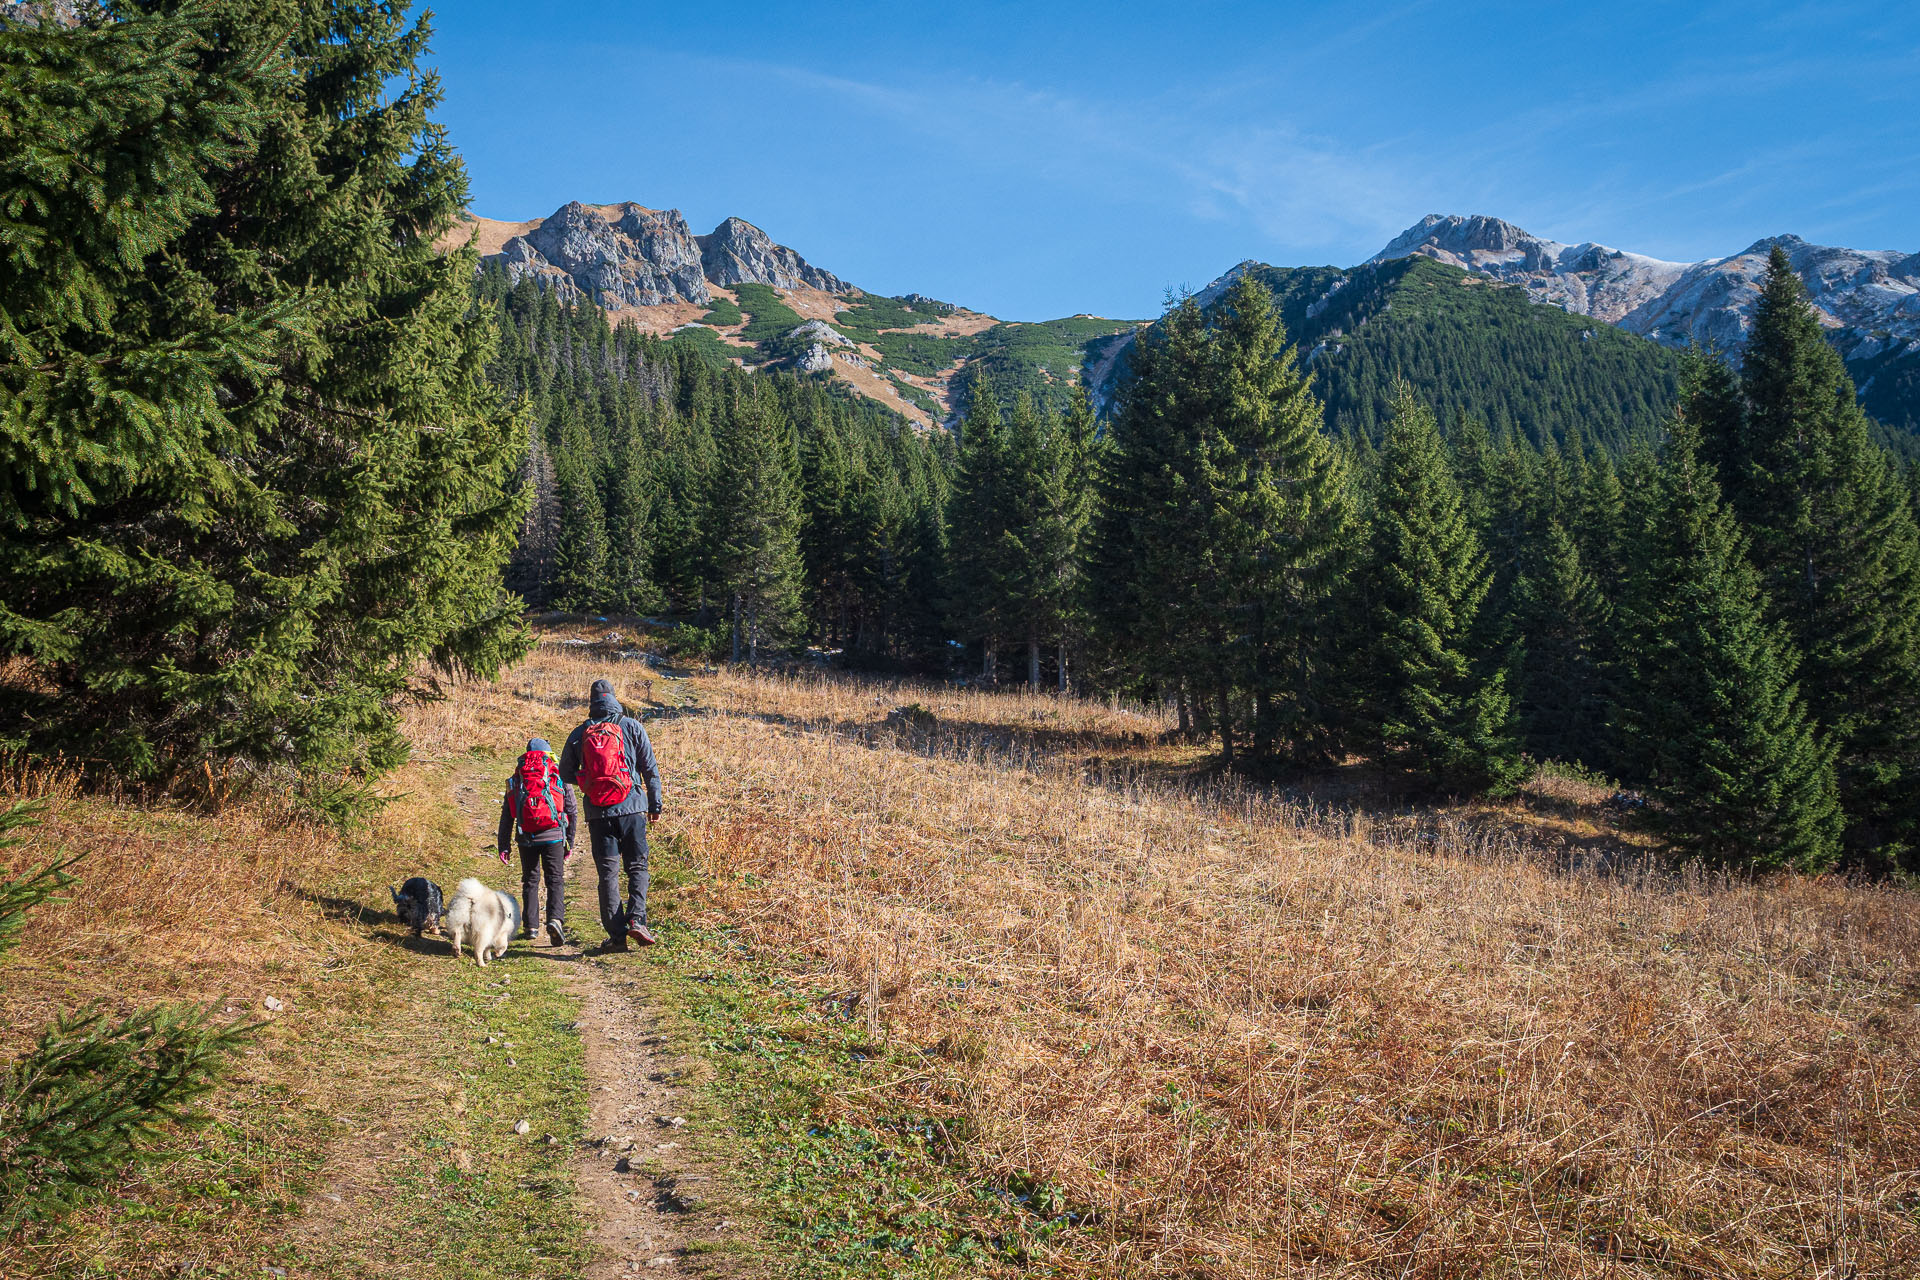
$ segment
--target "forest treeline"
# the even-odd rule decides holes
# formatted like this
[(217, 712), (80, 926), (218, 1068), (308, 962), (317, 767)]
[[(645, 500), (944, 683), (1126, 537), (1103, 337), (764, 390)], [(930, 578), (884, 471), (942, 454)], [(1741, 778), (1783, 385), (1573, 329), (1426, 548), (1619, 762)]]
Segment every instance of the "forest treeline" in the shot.
[(1721, 859), (1806, 869), (1912, 864), (1920, 834), (1920, 551), (1912, 476), (1877, 444), (1797, 279), (1777, 261), (1742, 365), (1694, 354), (1668, 431), (1613, 451), (1462, 421), (1443, 437), (1432, 408), (1400, 381), (1379, 440), (1332, 437), (1265, 284), (1245, 277), (1209, 308), (1183, 300), (1136, 344), (1130, 380), (1104, 423), (1083, 393), (1058, 413), (980, 386), (956, 435), (918, 433), (874, 406), (788, 374), (744, 373), (493, 276), (486, 285), (504, 337), (494, 377), (534, 411), (527, 475), (535, 503), (509, 578), (529, 600), (571, 608), (667, 612), (705, 629), (714, 648), (741, 658), (806, 642), (846, 659), (986, 681), (1125, 693), (1177, 705), (1183, 730), (1215, 741), (1227, 763), (1266, 769), (1373, 759), (1419, 791), (1504, 794), (1544, 761), (1578, 764), (1649, 793), (1656, 819), (1680, 845)]
[[(472, 250), (436, 251), (467, 200), (461, 162), (431, 116), (438, 88), (415, 64), (427, 36), (390, 5), (316, 0), (277, 16), (239, 2), (104, 10), (52, 26), (9, 20), (0, 72), (0, 460), (0, 740), (159, 783), (194, 776), (214, 760), (354, 786), (402, 757), (395, 709), (450, 673), (493, 673), (525, 647), (525, 605), (668, 617), (690, 643), (749, 662), (811, 644), (856, 665), (1159, 699), (1235, 767), (1266, 771), (1368, 759), (1419, 792), (1502, 794), (1543, 761), (1575, 762), (1649, 794), (1653, 816), (1684, 849), (1759, 866), (1920, 866), (1920, 569), (1914, 477), (1877, 445), (1796, 278), (1777, 258), (1741, 361), (1692, 356), (1666, 431), (1628, 441), (1619, 426), (1662, 395), (1656, 370), (1613, 397), (1589, 384), (1575, 401), (1607, 419), (1589, 431), (1513, 411), (1487, 429), (1448, 390), (1396, 382), (1366, 428), (1332, 433), (1267, 286), (1244, 275), (1208, 307), (1182, 300), (1135, 342), (1129, 378), (1104, 418), (1083, 394), (1045, 404), (979, 379), (956, 431), (922, 432), (876, 406), (790, 372), (740, 370), (686, 339), (656, 339), (480, 269)], [(1393, 304), (1430, 336), (1483, 294), (1435, 279), (1426, 309)]]

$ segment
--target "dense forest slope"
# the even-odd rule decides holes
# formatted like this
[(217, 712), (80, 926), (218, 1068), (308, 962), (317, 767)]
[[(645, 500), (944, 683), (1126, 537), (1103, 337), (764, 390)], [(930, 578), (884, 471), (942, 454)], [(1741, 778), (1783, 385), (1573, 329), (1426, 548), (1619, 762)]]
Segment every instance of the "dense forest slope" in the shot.
[[(1405, 378), (1445, 422), (1476, 418), (1498, 437), (1512, 432), (1535, 444), (1584, 442), (1616, 450), (1637, 430), (1654, 428), (1666, 417), (1678, 393), (1679, 356), (1673, 351), (1580, 316), (1529, 300), (1525, 292), (1420, 255), (1344, 270), (1330, 267), (1281, 268), (1246, 261), (1196, 296), (1208, 306), (1239, 276), (1250, 274), (1273, 292), (1289, 337), (1297, 343), (1325, 407), (1327, 428), (1340, 436), (1376, 439), (1389, 411), (1395, 380)], [(1107, 402), (1128, 373), (1125, 359), (1114, 361), (1096, 393)]]

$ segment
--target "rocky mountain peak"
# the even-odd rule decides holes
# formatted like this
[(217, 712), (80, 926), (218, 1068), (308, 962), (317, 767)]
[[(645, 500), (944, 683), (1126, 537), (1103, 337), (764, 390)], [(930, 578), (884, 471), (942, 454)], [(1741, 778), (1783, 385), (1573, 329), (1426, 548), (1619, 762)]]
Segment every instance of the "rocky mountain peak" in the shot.
[(573, 200), (546, 218), (527, 224), (489, 224), (507, 230), (526, 229), (508, 238), (489, 260), (501, 261), (515, 284), (526, 278), (571, 298), (589, 298), (610, 309), (656, 306), (676, 302), (709, 305), (713, 286), (728, 288), (747, 283), (760, 283), (783, 289), (812, 288), (837, 293), (853, 292), (852, 286), (807, 262), (791, 249), (776, 243), (762, 230), (740, 218), (728, 218), (707, 236), (695, 236), (680, 210), (656, 210), (633, 202), (594, 206)]
[(746, 283), (760, 283), (779, 288), (809, 287), (835, 293), (846, 292), (849, 287), (835, 276), (806, 262), (796, 251), (777, 244), (759, 228), (741, 218), (728, 217), (711, 234), (699, 237), (704, 273), (711, 283), (725, 287)]

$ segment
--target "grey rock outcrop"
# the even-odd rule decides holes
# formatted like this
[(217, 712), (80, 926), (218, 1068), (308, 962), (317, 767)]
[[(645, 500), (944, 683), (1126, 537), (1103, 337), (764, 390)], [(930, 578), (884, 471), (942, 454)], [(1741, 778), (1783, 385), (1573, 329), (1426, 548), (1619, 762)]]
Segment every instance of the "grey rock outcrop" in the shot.
[(787, 337), (808, 339), (816, 343), (829, 346), (854, 347), (854, 342), (821, 319), (810, 319), (788, 332)]
[(708, 305), (712, 300), (711, 286), (732, 287), (747, 282), (787, 289), (806, 287), (837, 293), (855, 292), (837, 277), (810, 264), (793, 250), (775, 243), (763, 231), (739, 218), (727, 218), (711, 235), (695, 237), (679, 210), (657, 211), (633, 203), (595, 207), (572, 201), (521, 235), (511, 237), (491, 260), (501, 262), (513, 283), (528, 279), (569, 299), (590, 298), (610, 309), (680, 302)]
[(818, 373), (831, 371), (833, 364), (832, 354), (827, 346), (815, 341), (795, 362), (795, 367), (802, 373)]
[(701, 271), (697, 242), (678, 210), (659, 212), (632, 205), (622, 206), (617, 220), (574, 201), (505, 247), (511, 275), (517, 258), (522, 273), (543, 263), (567, 278), (575, 289), (607, 307), (648, 306), (677, 301), (708, 304), (713, 296)]
[(787, 289), (807, 287), (835, 293), (847, 292), (850, 287), (837, 277), (810, 264), (792, 249), (776, 244), (763, 231), (742, 219), (729, 217), (707, 236), (699, 237), (700, 259), (707, 280), (724, 288), (751, 282)]

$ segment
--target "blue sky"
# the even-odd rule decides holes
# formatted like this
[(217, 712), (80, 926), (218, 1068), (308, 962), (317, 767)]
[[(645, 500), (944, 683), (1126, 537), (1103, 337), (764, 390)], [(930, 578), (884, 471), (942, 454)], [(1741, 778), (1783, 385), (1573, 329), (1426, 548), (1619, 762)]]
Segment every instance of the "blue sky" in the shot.
[(1223, 3), (672, 4), (457, 0), (437, 12), (433, 55), (447, 94), (441, 115), (468, 159), (476, 213), (530, 219), (575, 198), (681, 208), (698, 233), (736, 214), (855, 284), (880, 293), (920, 291), (1010, 318), (1155, 315), (1169, 287), (1200, 286), (1239, 260), (1352, 265), (1427, 212), (1491, 213), (1555, 240), (1591, 240), (1682, 261), (1727, 254), (1778, 231), (1851, 247), (1920, 250), (1920, 12), (1910, 0), (1852, 3), (1227, 4)]

